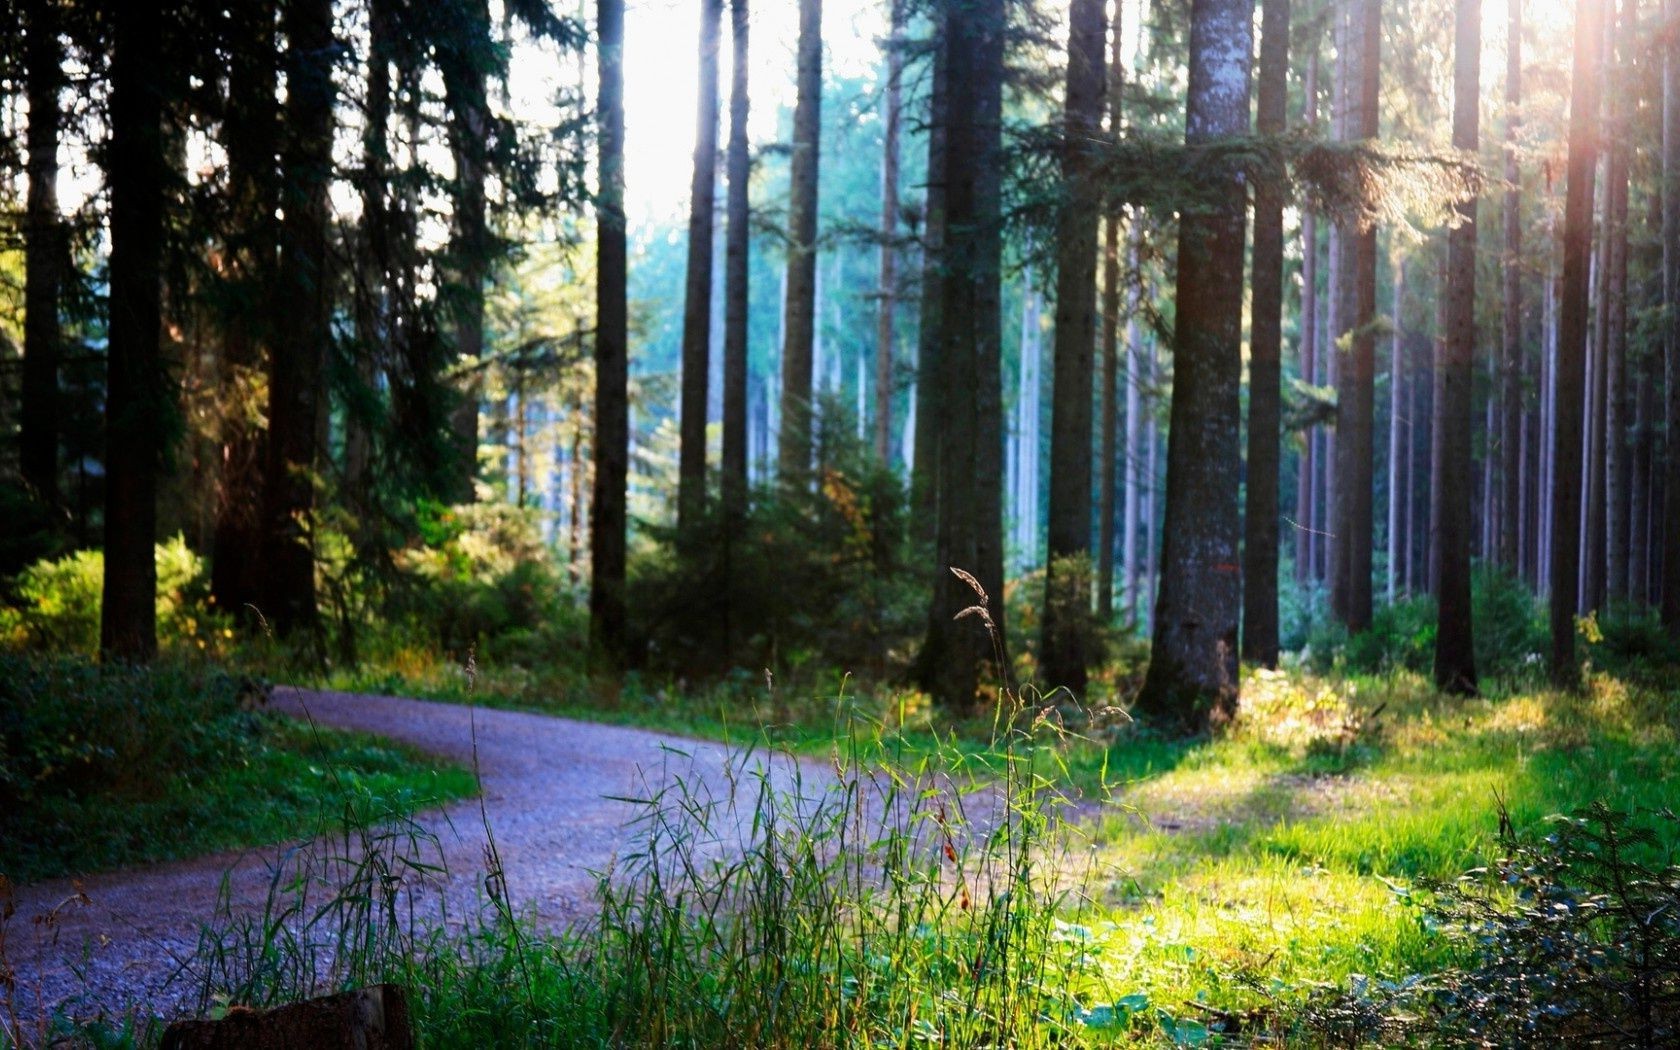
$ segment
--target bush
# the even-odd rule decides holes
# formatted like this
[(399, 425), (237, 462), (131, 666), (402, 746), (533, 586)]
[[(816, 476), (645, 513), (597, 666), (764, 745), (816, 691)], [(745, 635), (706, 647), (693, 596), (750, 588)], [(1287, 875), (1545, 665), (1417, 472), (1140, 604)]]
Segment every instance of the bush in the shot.
[[(13, 603), (0, 611), (0, 639), (9, 647), (96, 656), (99, 646), (104, 564), (102, 551), (86, 550), (29, 565), (13, 584)], [(157, 578), (156, 607), (160, 648), (182, 654), (217, 649), (232, 635), (225, 617), (211, 609), (208, 572), (204, 560), (188, 547), (181, 536), (155, 547)]]

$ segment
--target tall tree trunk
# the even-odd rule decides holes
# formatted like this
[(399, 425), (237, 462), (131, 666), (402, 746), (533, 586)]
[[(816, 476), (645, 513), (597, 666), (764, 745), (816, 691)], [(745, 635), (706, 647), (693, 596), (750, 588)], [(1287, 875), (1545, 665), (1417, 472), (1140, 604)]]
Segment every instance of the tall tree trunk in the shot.
[[(392, 107), (392, 51), (397, 28), (390, 0), (370, 0), (368, 7), (368, 47), (362, 142), (363, 163), (358, 181), (362, 205), (359, 272), (354, 299), (358, 373), (370, 389), (375, 378), (375, 361), (381, 346), (390, 339), (394, 311), (388, 303), (390, 285), (395, 277), (391, 242), (395, 223), (391, 203), (389, 126)], [(349, 411), (345, 423), (345, 490), (354, 506), (368, 490), (373, 435), (357, 412)]]
[(1096, 257), (1100, 193), (1090, 174), (1090, 142), (1100, 134), (1105, 84), (1105, 20), (1102, 0), (1073, 0), (1070, 17), (1062, 170), (1066, 200), (1057, 219), (1057, 273), (1046, 583), (1040, 663), (1042, 682), (1082, 695), (1086, 686), (1090, 572), (1088, 563), (1091, 525), (1092, 354), (1095, 344)]
[[(1319, 463), (1317, 452), (1320, 436), (1315, 426), (1304, 430), (1298, 475), (1295, 517), (1295, 567), (1297, 584), (1304, 587), (1313, 577), (1318, 542), (1316, 514)], [(1302, 259), (1302, 286), (1299, 325), (1299, 369), (1301, 381), (1310, 384), (1317, 383), (1318, 250), (1317, 243), (1317, 215), (1314, 209), (1305, 206), (1301, 213)], [(1316, 131), (1319, 52), (1316, 38), (1308, 53), (1308, 63), (1304, 87), (1305, 126), (1311, 131)]]
[(275, 343), (270, 360), (269, 442), (266, 460), (264, 554), (266, 584), (263, 611), (281, 634), (318, 630), (314, 568), (313, 525), (316, 480), (322, 461), (322, 436), (325, 408), (325, 363), (330, 336), (329, 213), (335, 92), (332, 77), (334, 50), (331, 0), (294, 0), (285, 7), (286, 67), (285, 141), (282, 156), (282, 210), (280, 260), (273, 304)]
[[(1217, 727), (1234, 717), (1238, 697), (1237, 642), (1241, 582), (1238, 549), (1240, 527), (1236, 495), (1241, 464), (1239, 446), (1242, 285), (1245, 215), (1239, 177), (1234, 171), (1208, 175), (1211, 184), (1231, 187), (1221, 206), (1183, 216), (1180, 227), (1173, 381), (1163, 542), (1150, 665), (1138, 705), (1144, 711), (1193, 728)], [(1199, 145), (1248, 135), (1253, 0), (1194, 0), (1191, 15), (1186, 143)]]
[[(1097, 592), (1097, 611), (1100, 622), (1112, 622), (1114, 611), (1115, 547), (1117, 488), (1119, 469), (1119, 408), (1117, 384), (1119, 380), (1119, 341), (1122, 270), (1119, 243), (1121, 220), (1119, 209), (1112, 209), (1105, 219), (1103, 249), (1103, 292), (1102, 296), (1100, 430)], [(1118, 142), (1122, 133), (1124, 13), (1125, 5), (1122, 0), (1114, 5), (1107, 91), (1107, 115), (1109, 139)]]
[(1499, 538), (1498, 562), (1508, 569), (1518, 570), (1520, 523), (1524, 522), (1523, 493), (1521, 373), (1523, 359), (1521, 281), (1521, 176), (1517, 155), (1517, 137), (1520, 126), (1522, 63), (1522, 0), (1507, 0), (1507, 63), (1505, 93), (1505, 123), (1503, 227), (1504, 237), (1502, 265), (1502, 335), (1500, 385), (1504, 421), (1501, 505), (1508, 523)]
[(891, 454), (892, 410), (894, 375), (895, 310), (897, 298), (900, 142), (903, 56), (904, 0), (889, 0), (889, 34), (886, 46), (887, 80), (883, 103), (882, 209), (880, 234), (879, 283), (874, 385), (874, 444), (877, 459), (885, 466)]
[(784, 481), (797, 482), (806, 477), (811, 467), (812, 381), (816, 280), (819, 150), (821, 123), (821, 32), (822, 0), (801, 0), (797, 52), (797, 100), (793, 123), (788, 240), (788, 284), (785, 306), (786, 337), (782, 353), (781, 435), (779, 446), (780, 472)]
[[(1247, 503), (1245, 509), (1242, 588), (1243, 598), (1242, 656), (1267, 668), (1276, 668), (1279, 648), (1278, 595), (1279, 523), (1279, 478), (1281, 451), (1281, 358), (1284, 246), (1283, 211), (1284, 187), (1268, 179), (1256, 184), (1253, 243), (1249, 414), (1247, 441)], [(1262, 136), (1278, 136), (1286, 129), (1290, 0), (1264, 0), (1258, 84), (1257, 131)]]
[(45, 502), (54, 503), (58, 500), (59, 389), (61, 268), (68, 256), (56, 192), (63, 60), (58, 0), (29, 0), (24, 6), (26, 96), (29, 110), (26, 138), (28, 191), (26, 207), (24, 353), (21, 382), (20, 467), (24, 482)]
[(1441, 517), (1444, 505), (1439, 497), (1445, 483), (1441, 473), (1445, 460), (1440, 453), (1445, 441), (1443, 407), (1447, 396), (1444, 389), (1447, 353), (1446, 342), (1450, 326), (1450, 238), (1444, 238), (1437, 259), (1435, 331), (1432, 348), (1430, 379), (1430, 450), (1428, 575), (1428, 588), (1431, 595), (1439, 596), (1441, 575), (1441, 549), (1439, 540), (1442, 527)]
[(107, 661), (149, 662), (156, 654), (156, 585), (157, 477), (170, 405), (159, 347), (165, 201), (168, 167), (163, 123), (165, 90), (162, 79), (169, 62), (159, 60), (163, 17), (139, 5), (121, 5), (113, 25), (108, 173), (110, 180), (110, 314), (106, 408), (105, 509), (100, 654)]
[(702, 0), (699, 39), (699, 74), (697, 132), (693, 158), (682, 340), (678, 514), (678, 530), (688, 538), (705, 507), (708, 386), (710, 371), (711, 304), (719, 99), (718, 56), (723, 0)]
[(1397, 252), (1392, 260), (1393, 274), (1392, 336), (1390, 359), (1390, 419), (1389, 423), (1386, 600), (1391, 605), (1396, 601), (1403, 585), (1406, 538), (1403, 532), (1404, 515), (1403, 496), (1405, 487), (1403, 474), (1405, 418), (1405, 386), (1403, 314), (1406, 258)]
[[(1332, 609), (1350, 631), (1359, 632), (1370, 626), (1372, 610), (1371, 577), (1373, 544), (1375, 288), (1376, 230), (1372, 229), (1344, 229), (1341, 239), (1342, 280), (1352, 282), (1341, 294), (1346, 328), (1338, 331), (1338, 341), (1345, 337), (1350, 345), (1345, 352), (1338, 348), (1338, 430), (1335, 462), (1334, 531), (1336, 537), (1332, 578)], [(1349, 38), (1356, 58), (1352, 65), (1349, 94), (1358, 100), (1350, 115), (1350, 138), (1373, 141), (1378, 133), (1381, 0), (1360, 0)]]
[(1588, 258), (1591, 246), (1593, 189), (1598, 109), (1602, 0), (1577, 0), (1568, 147), (1563, 264), (1555, 386), (1550, 584), (1550, 674), (1556, 685), (1573, 688), (1580, 684), (1574, 641), (1579, 584), (1581, 491), (1577, 482), (1582, 466), (1582, 415), (1588, 311)]
[[(1599, 598), (1605, 603), (1625, 601), (1628, 593), (1628, 488), (1631, 463), (1627, 441), (1628, 249), (1629, 166), (1626, 139), (1628, 126), (1625, 90), (1612, 85), (1607, 201), (1607, 323), (1604, 351), (1604, 492), (1602, 557), (1605, 561), (1605, 577)], [(1616, 33), (1618, 53), (1612, 75), (1618, 80), (1626, 52), (1631, 11), (1625, 0)]]
[[(938, 360), (941, 344), (941, 283), (945, 254), (945, 185), (946, 127), (949, 115), (949, 52), (937, 39), (932, 49), (927, 126), (926, 190), (924, 195), (923, 250), (918, 333), (914, 444), (912, 460), (912, 518), (915, 539), (931, 547), (936, 541), (940, 456)], [(944, 10), (935, 7), (936, 34), (943, 32)]]
[[(1663, 303), (1667, 308), (1664, 336), (1665, 378), (1664, 426), (1666, 437), (1662, 477), (1663, 505), (1662, 534), (1660, 616), (1670, 638), (1680, 638), (1680, 35), (1669, 37), (1663, 56), (1662, 158), (1663, 194), (1662, 236), (1663, 250)], [(1664, 0), (1664, 18), (1670, 25), (1680, 18), (1680, 2)]]
[(211, 559), (211, 592), (218, 607), (247, 623), (263, 600), (264, 473), (265, 435), (258, 421), (263, 409), (253, 402), (262, 388), (271, 336), (272, 310), (269, 300), (276, 265), (278, 188), (275, 171), (279, 148), (275, 3), (265, 1), (230, 5), (227, 31), (230, 44), (229, 92), (226, 131), (231, 224), (227, 239), (228, 269), (233, 286), (223, 318), (222, 388), (229, 404), (223, 420), (222, 473)]
[(727, 180), (725, 270), (725, 303), (722, 458), (722, 489), (726, 511), (733, 517), (743, 509), (748, 488), (747, 412), (748, 394), (749, 206), (750, 160), (748, 134), (750, 100), (748, 91), (749, 21), (748, 0), (731, 0), (732, 76), (730, 103), (730, 125), (726, 164)]
[[(945, 258), (941, 271), (936, 382), (939, 422), (936, 566), (927, 637), (919, 661), (919, 677), (936, 702), (953, 710), (974, 709), (982, 664), (1004, 648), (1001, 494), (1002, 461), (999, 287), (1001, 268), (1001, 108), (1005, 14), (1003, 0), (979, 0), (960, 11), (941, 10), (938, 46), (945, 48), (948, 72), (943, 143)], [(991, 635), (976, 616), (958, 616), (979, 597), (953, 570), (971, 573), (990, 600)], [(1006, 659), (997, 673), (1007, 676)]]
[[(1435, 448), (1441, 487), (1432, 494), (1438, 504), (1440, 576), (1434, 670), (1435, 686), (1454, 695), (1475, 695), (1477, 682), (1473, 645), (1470, 578), (1472, 507), (1471, 446), (1475, 328), (1476, 231), (1478, 202), (1474, 197), (1457, 204), (1459, 223), (1449, 231), (1447, 320), (1440, 383), (1442, 398), (1435, 408), (1441, 420), (1442, 441)], [(1456, 0), (1453, 146), (1473, 156), (1479, 149), (1481, 0)]]
[(595, 467), (591, 517), (590, 641), (594, 656), (612, 670), (622, 668), (628, 656), (625, 593), (629, 440), (627, 373), (627, 255), (624, 204), (624, 131), (623, 90), (624, 0), (598, 0), (599, 88), (597, 106), (599, 166), (596, 313)]
[(1139, 321), (1142, 277), (1141, 266), (1142, 214), (1133, 210), (1128, 241), (1130, 284), (1128, 291), (1126, 398), (1125, 472), (1126, 476), (1122, 529), (1122, 559), (1125, 578), (1125, 617), (1128, 624), (1136, 625), (1139, 615), (1143, 559), (1138, 548), (1139, 514), (1146, 477), (1144, 470), (1145, 411), (1141, 387), (1143, 380), (1143, 349)]
[(478, 420), (483, 374), (479, 364), (484, 350), (485, 286), (492, 248), (486, 222), (486, 178), (489, 119), (485, 71), (492, 48), (487, 0), (458, 0), (461, 20), (445, 37), (447, 44), (438, 50), (450, 115), (449, 138), (455, 169), (452, 240), (449, 251), (454, 348), (458, 362), (469, 368), (452, 420), (460, 475), (454, 497), (463, 502), (473, 501), (478, 470)]

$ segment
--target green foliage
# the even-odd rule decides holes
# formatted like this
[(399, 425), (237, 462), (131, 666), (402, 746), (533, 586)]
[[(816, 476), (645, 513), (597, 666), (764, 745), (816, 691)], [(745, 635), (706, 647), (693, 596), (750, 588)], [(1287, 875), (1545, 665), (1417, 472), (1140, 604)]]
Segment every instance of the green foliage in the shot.
[(360, 735), (316, 730), (264, 712), (265, 694), (254, 684), (211, 669), (165, 664), (153, 669), (94, 665), (75, 659), (0, 655), (0, 840), (5, 840), (4, 875), (25, 879), (267, 842), (309, 830), (322, 812), (332, 812), (351, 796), (369, 793), (406, 808), (470, 791), (473, 779), (462, 771), (419, 758), (413, 753)]
[[(92, 655), (98, 653), (104, 565), (102, 551), (86, 550), (29, 565), (13, 584), (13, 604), (0, 608), (0, 646)], [(210, 609), (208, 571), (204, 561), (178, 536), (154, 548), (157, 577), (156, 607), (160, 648), (183, 655), (218, 648), (228, 637), (226, 618)]]

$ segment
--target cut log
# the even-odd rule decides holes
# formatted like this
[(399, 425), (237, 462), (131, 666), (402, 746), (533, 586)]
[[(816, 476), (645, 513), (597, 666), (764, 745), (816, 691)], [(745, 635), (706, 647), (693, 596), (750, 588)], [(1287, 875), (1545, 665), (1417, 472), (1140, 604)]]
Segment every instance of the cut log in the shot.
[(221, 1020), (189, 1020), (172, 1023), (163, 1035), (162, 1050), (303, 1050), (412, 1050), (414, 1043), (405, 992), (396, 985), (385, 984), (265, 1010), (235, 1007)]

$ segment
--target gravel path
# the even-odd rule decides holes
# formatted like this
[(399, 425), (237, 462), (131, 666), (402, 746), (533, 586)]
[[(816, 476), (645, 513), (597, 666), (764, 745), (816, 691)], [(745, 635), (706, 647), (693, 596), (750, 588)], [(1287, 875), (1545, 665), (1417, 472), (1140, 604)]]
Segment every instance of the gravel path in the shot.
[[(733, 758), (721, 745), (539, 715), (386, 697), (282, 689), (274, 697), (278, 709), (328, 725), (380, 734), (464, 763), (472, 763), (475, 720), (478, 764), (485, 808), (515, 905), (551, 928), (588, 915), (599, 873), (632, 838), (633, 805), (607, 796), (641, 797), (679, 777), (696, 791), (726, 794), (744, 762), (765, 766), (765, 757)], [(224, 873), (234, 913), (259, 914), (277, 866), (298, 853), (276, 846), (99, 875), (80, 881), (84, 902), (68, 879), (19, 887), (16, 915), (0, 929), (0, 960), (16, 970), (11, 1013), (27, 1023), (44, 1016), (44, 1007), (57, 1005), (79, 1015), (139, 1008), (167, 1015), (180, 1009), (197, 985), (183, 964), (192, 957), (204, 924), (214, 916)], [(477, 799), (422, 815), (417, 822), (436, 837), (448, 873), (439, 881), (450, 916), (458, 917), (482, 902), (487, 841)], [(821, 785), (832, 777), (822, 766), (775, 758), (767, 762), (773, 782)], [(0, 1021), (7, 1012), (5, 982), (0, 978)]]

